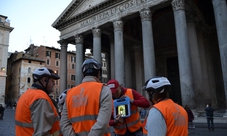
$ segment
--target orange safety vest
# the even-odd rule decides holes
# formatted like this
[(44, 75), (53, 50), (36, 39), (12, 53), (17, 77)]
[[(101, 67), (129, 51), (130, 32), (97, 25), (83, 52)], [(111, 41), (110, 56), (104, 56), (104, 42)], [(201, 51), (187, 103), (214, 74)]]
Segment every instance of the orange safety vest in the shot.
[(15, 115), (16, 134), (16, 136), (29, 136), (33, 135), (34, 131), (33, 124), (31, 118), (31, 112), (29, 108), (33, 103), (35, 101), (39, 99), (46, 99), (50, 104), (54, 112), (55, 118), (55, 122), (52, 127), (51, 130), (49, 130), (50, 135), (53, 136), (60, 136), (61, 134), (60, 132), (59, 117), (55, 107), (54, 106), (50, 98), (44, 91), (37, 89), (28, 89), (20, 98), (17, 104), (17, 107)]
[[(68, 112), (68, 117), (72, 125), (75, 132), (76, 133), (80, 135), (87, 135), (92, 127), (97, 121), (97, 119), (100, 107), (100, 96), (103, 85), (102, 83), (94, 82), (83, 82), (83, 83), (70, 90), (68, 90), (66, 98), (66, 104)], [(110, 136), (109, 125), (104, 135), (105, 136)]]
[(172, 101), (171, 99), (167, 99), (167, 100), (160, 101), (160, 102), (154, 105), (154, 107), (160, 111), (165, 119), (167, 128), (167, 132), (166, 136), (184, 136), (188, 135), (188, 117), (187, 113), (184, 109), (184, 108), (177, 104)]
[[(113, 126), (114, 128), (115, 133), (119, 135), (124, 135), (126, 133), (127, 127), (130, 132), (134, 132), (141, 128), (140, 114), (139, 114), (137, 106), (131, 104), (131, 108), (130, 106), (131, 112), (131, 116), (124, 118), (124, 123), (118, 123), (117, 125)], [(132, 91), (132, 89), (127, 89), (125, 95), (129, 97), (130, 99), (134, 99)]]

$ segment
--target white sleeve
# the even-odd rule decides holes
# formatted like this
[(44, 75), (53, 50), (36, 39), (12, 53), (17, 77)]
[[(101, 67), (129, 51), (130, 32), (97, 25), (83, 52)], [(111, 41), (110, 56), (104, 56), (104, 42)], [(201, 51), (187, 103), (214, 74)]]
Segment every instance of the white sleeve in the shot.
[(147, 117), (147, 122), (145, 128), (148, 132), (148, 136), (166, 136), (167, 128), (165, 120), (163, 116), (160, 112), (160, 111), (155, 108), (151, 108), (149, 112), (148, 119)]

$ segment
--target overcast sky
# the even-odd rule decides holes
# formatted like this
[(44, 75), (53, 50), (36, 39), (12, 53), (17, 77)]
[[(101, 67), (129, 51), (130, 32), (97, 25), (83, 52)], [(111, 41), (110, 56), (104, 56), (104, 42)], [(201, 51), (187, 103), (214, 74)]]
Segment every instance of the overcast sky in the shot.
[[(23, 51), (32, 43), (33, 43), (38, 46), (43, 45), (51, 47), (53, 46), (60, 49), (60, 45), (56, 42), (59, 40), (60, 32), (54, 28), (52, 26), (53, 23), (65, 9), (69, 4), (72, 0), (0, 0), (0, 14), (6, 16), (7, 16), (10, 21), (10, 26), (14, 28), (14, 29), (10, 34), (9, 48), (8, 51), (10, 52), (19, 51)], [(74, 50), (75, 46), (69, 45), (69, 50)]]

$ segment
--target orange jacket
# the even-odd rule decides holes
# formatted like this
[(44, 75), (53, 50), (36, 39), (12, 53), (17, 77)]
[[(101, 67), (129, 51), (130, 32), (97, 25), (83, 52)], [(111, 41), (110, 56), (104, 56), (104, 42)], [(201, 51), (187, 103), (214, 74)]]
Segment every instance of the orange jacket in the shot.
[(167, 128), (167, 132), (166, 136), (184, 136), (188, 135), (188, 117), (187, 113), (184, 109), (184, 108), (179, 105), (175, 103), (170, 99), (165, 100), (159, 102), (153, 106), (158, 109), (162, 114), (165, 119)]
[[(131, 104), (131, 116), (124, 118), (124, 123), (118, 123), (117, 125), (113, 126), (114, 128), (115, 133), (121, 135), (125, 134), (127, 129), (127, 127), (130, 132), (134, 132), (141, 128), (140, 114), (139, 114), (137, 106)], [(130, 99), (134, 99), (133, 94), (131, 89), (127, 89), (125, 95), (129, 97)]]
[(33, 135), (34, 131), (33, 124), (31, 118), (31, 112), (29, 108), (33, 103), (35, 101), (39, 99), (45, 99), (49, 102), (51, 106), (53, 111), (56, 118), (54, 119), (56, 120), (52, 127), (53, 128), (49, 131), (51, 135), (55, 135), (55, 136), (59, 135), (60, 136), (60, 130), (59, 119), (58, 114), (50, 98), (44, 91), (40, 90), (38, 90), (28, 89), (20, 98), (19, 102), (18, 100), (17, 108), (15, 116), (16, 134), (18, 136), (29, 136)]
[[(83, 83), (72, 89), (67, 92), (66, 100), (66, 104), (68, 112), (68, 117), (72, 124), (75, 133), (87, 135), (92, 127), (96, 122), (98, 115), (100, 107), (100, 95), (102, 88), (103, 84), (96, 82), (83, 82)], [(104, 135), (105, 136), (110, 136), (108, 129)]]

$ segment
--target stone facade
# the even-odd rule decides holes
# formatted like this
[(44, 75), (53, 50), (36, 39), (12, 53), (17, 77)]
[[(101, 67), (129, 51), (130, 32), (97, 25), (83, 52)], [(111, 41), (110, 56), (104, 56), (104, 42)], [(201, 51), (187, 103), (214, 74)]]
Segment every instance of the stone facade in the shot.
[(8, 51), (9, 43), (9, 39), (10, 33), (13, 29), (10, 25), (9, 21), (6, 16), (0, 15), (0, 84), (0, 104), (5, 104), (5, 90), (7, 74), (6, 75), (7, 63)]

